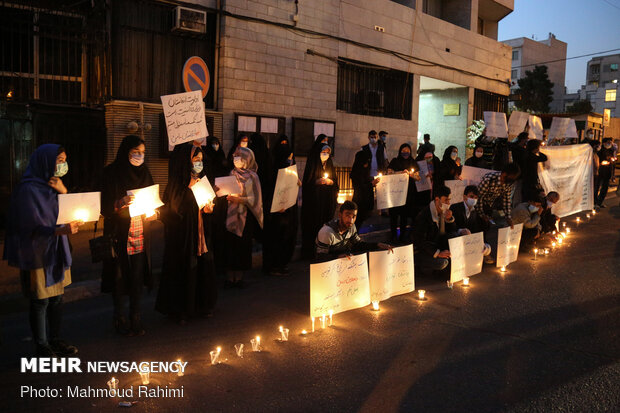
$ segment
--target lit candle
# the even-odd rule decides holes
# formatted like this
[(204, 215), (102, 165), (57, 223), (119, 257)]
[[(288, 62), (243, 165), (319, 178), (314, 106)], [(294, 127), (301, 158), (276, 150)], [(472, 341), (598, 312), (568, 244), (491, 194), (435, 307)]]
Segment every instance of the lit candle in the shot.
[(418, 299), (421, 300), (425, 300), (425, 290), (418, 290)]
[(538, 249), (536, 248), (533, 249), (534, 255), (534, 260), (536, 260), (537, 259)]
[(563, 242), (563, 238), (561, 237), (559, 237), (557, 241), (559, 246), (561, 246)]
[(469, 285), (469, 277), (464, 277), (463, 280), (463, 285), (464, 287), (468, 287)]
[(378, 311), (380, 310), (379, 305), (379, 301), (372, 301), (372, 307), (373, 311)]
[(448, 280), (447, 283), (447, 287), (451, 289), (453, 288), (453, 283)]
[(326, 328), (326, 316), (324, 313), (321, 318), (321, 328), (324, 329)]
[(324, 173), (323, 178), (326, 179), (328, 178), (328, 173)]
[(281, 326), (280, 325), (279, 330), (281, 336), (280, 340), (283, 341), (288, 341), (289, 330), (287, 327), (286, 329)]
[(506, 266), (501, 266), (500, 271), (502, 272), (506, 272)]
[(551, 244), (552, 248), (555, 248), (556, 246), (556, 242), (552, 242)]
[(579, 224), (580, 222), (580, 217), (577, 217), (576, 219), (576, 223)]
[(257, 337), (250, 340), (252, 346), (252, 350), (255, 352), (259, 352), (261, 351), (260, 346), (260, 336), (255, 336)]
[(546, 255), (550, 254), (549, 253), (549, 249), (547, 248), (545, 248), (544, 253)]
[(80, 209), (76, 209), (74, 212), (74, 218), (75, 220), (84, 222), (88, 221), (89, 214), (87, 209), (81, 208)]
[(333, 324), (333, 311), (331, 308), (329, 311), (329, 326), (332, 326)]
[(302, 335), (307, 335), (307, 332), (304, 328), (301, 332)]
[(569, 226), (568, 228), (567, 226), (566, 231), (567, 234), (570, 233), (571, 230)]
[(220, 362), (219, 357), (220, 359), (221, 351), (221, 347), (217, 347), (215, 351), (212, 351), (210, 352), (211, 362), (212, 365), (219, 364)]
[(119, 380), (112, 377), (107, 383), (108, 389), (109, 387), (110, 395), (113, 397), (115, 397), (117, 393), (118, 388)]
[(148, 369), (142, 370), (139, 372), (141, 379), (143, 385), (148, 385), (150, 382), (150, 371)]
[(180, 359), (177, 360), (178, 366), (178, 370), (177, 374), (179, 377), (184, 376), (184, 372), (182, 366), (182, 360)]
[(244, 344), (243, 343), (239, 343), (234, 345), (236, 353), (236, 354), (239, 358), (243, 358), (244, 346)]
[(590, 215), (588, 212), (586, 215), (587, 220), (588, 219), (590, 219)]
[(312, 325), (312, 332), (315, 332), (315, 317), (311, 317)]
[(593, 216), (596, 215), (596, 210), (592, 210), (592, 214)]
[(565, 221), (563, 222), (562, 223), (563, 227), (566, 228), (567, 224)]

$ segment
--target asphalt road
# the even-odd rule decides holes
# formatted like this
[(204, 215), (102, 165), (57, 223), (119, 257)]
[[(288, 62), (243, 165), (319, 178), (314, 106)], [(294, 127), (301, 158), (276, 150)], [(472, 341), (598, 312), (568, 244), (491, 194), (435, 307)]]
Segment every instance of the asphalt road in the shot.
[[(283, 279), (255, 275), (245, 290), (221, 290), (218, 310), (212, 319), (193, 320), (186, 326), (179, 326), (153, 311), (154, 293), (144, 300), (146, 336), (135, 338), (116, 337), (111, 326), (111, 299), (103, 295), (70, 303), (65, 306), (64, 336), (79, 347), (82, 362), (98, 360), (133, 361), (181, 359), (190, 363), (183, 378), (172, 374), (153, 374), (151, 386), (183, 387), (184, 398), (138, 398), (131, 411), (222, 412), (427, 412), (548, 411), (583, 412), (620, 411), (620, 208), (613, 197), (595, 218), (576, 227), (563, 247), (549, 256), (534, 261), (531, 253), (524, 250), (503, 276), (495, 267), (485, 266), (482, 273), (471, 278), (471, 287), (448, 289), (443, 281), (416, 278), (416, 286), (427, 290), (428, 301), (419, 302), (412, 293), (383, 301), (379, 313), (363, 308), (334, 316), (334, 326), (303, 337), (300, 329), (310, 329), (307, 261), (293, 264), (294, 276)], [(119, 399), (97, 398), (50, 398), (20, 397), (20, 386), (60, 388), (66, 396), (66, 386), (104, 387), (111, 374), (45, 374), (19, 373), (19, 358), (32, 354), (26, 312), (2, 315), (2, 357), (0, 361), (0, 404), (2, 411), (57, 411), (72, 412), (109, 411), (117, 408)], [(243, 342), (249, 351), (251, 338), (260, 334), (264, 349), (261, 353), (246, 352), (244, 359), (236, 358), (233, 345)], [(122, 388), (140, 384), (138, 374), (116, 374)], [(209, 351), (220, 345), (225, 362), (215, 366), (209, 364)], [(277, 342), (279, 324), (290, 328), (290, 342)]]

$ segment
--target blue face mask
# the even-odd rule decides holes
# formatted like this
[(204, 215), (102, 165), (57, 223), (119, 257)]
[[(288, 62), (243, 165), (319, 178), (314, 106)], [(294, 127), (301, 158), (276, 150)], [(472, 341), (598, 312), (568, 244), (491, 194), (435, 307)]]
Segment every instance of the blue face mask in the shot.
[(193, 166), (192, 171), (193, 173), (198, 174), (203, 170), (203, 165), (202, 161), (196, 161), (198, 162), (193, 162)]
[(144, 160), (144, 155), (145, 154), (135, 153), (130, 156), (130, 163), (134, 166), (139, 166), (143, 164)]
[(56, 166), (54, 174), (55, 177), (61, 177), (67, 174), (68, 170), (68, 163), (66, 162), (62, 162), (64, 163), (56, 164)]

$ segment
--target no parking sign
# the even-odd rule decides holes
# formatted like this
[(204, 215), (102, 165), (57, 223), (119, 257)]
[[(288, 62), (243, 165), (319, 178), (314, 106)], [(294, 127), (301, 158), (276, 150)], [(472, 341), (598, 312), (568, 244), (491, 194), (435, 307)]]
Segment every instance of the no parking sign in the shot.
[(193, 56), (186, 61), (183, 68), (182, 75), (183, 84), (186, 92), (196, 91), (200, 90), (202, 94), (203, 99), (208, 92), (210, 85), (210, 78), (209, 71), (206, 64), (203, 59), (197, 56)]

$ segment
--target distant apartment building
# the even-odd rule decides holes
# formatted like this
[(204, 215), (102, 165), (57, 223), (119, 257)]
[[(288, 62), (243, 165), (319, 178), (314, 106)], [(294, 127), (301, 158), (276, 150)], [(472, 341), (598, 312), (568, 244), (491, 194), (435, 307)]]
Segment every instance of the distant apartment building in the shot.
[[(540, 65), (544, 64), (547, 68), (548, 75), (550, 80), (554, 84), (553, 89), (553, 100), (550, 104), (550, 112), (562, 112), (564, 108), (563, 100), (565, 92), (565, 82), (567, 47), (567, 43), (561, 41), (556, 38), (554, 34), (550, 33), (547, 39), (539, 41), (523, 37), (501, 41), (503, 43), (512, 47), (511, 84), (511, 93), (514, 93), (518, 88), (518, 80), (525, 77), (526, 71), (530, 71), (534, 69), (535, 65)], [(510, 106), (518, 106), (518, 102), (509, 102)]]

